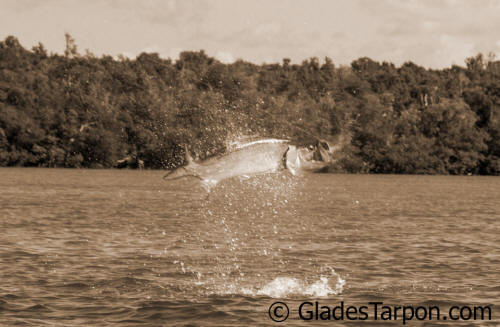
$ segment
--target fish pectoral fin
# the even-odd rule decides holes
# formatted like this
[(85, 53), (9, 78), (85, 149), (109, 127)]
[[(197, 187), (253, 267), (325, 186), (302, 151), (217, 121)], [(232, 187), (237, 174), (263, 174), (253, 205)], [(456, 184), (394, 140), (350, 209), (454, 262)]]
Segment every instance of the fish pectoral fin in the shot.
[(296, 176), (298, 175), (297, 171), (294, 169), (290, 167), (288, 167), (288, 171), (289, 171), (291, 175)]
[(296, 147), (294, 146), (290, 146), (285, 154), (284, 163), (285, 161), (285, 168), (294, 176), (298, 175), (298, 171), (300, 168), (300, 158)]

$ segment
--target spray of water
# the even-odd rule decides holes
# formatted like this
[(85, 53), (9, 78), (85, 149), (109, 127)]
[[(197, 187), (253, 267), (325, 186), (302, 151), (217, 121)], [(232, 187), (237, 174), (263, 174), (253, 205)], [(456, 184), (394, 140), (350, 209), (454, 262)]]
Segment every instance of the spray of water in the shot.
[[(195, 220), (200, 222), (196, 237), (185, 238), (194, 244), (183, 244), (183, 248), (193, 247), (192, 258), (179, 258), (178, 263), (179, 272), (191, 280), (192, 284), (203, 294), (235, 294), (255, 296), (285, 297), (302, 295), (320, 297), (342, 293), (345, 280), (328, 266), (316, 265), (314, 258), (304, 259), (297, 265), (293, 247), (299, 237), (304, 238), (305, 219), (298, 214), (296, 208), (301, 206), (301, 190), (303, 178), (293, 176), (285, 170), (281, 172), (223, 180), (211, 191), (210, 195), (199, 202), (198, 216)], [(258, 138), (237, 136), (226, 142), (226, 148), (230, 151), (243, 147), (250, 142), (258, 142)], [(277, 138), (275, 142), (286, 142)], [(309, 267), (302, 270), (301, 265)]]

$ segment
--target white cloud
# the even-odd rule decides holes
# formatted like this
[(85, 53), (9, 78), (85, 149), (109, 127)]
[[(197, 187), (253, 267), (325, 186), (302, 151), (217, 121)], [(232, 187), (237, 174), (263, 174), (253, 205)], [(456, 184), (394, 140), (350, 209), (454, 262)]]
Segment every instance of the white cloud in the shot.
[(222, 51), (220, 51), (215, 54), (216, 59), (217, 59), (223, 63), (228, 63), (226, 64), (232, 63), (236, 60), (230, 52)]
[(140, 53), (144, 52), (147, 53), (159, 53), (161, 52), (161, 48), (158, 45), (154, 44), (155, 45), (150, 45), (141, 50)]
[(79, 49), (89, 49), (97, 55), (104, 54), (117, 55), (121, 53), (137, 55), (142, 51), (159, 53), (161, 57), (176, 59), (180, 51), (195, 51), (203, 49), (225, 63), (240, 58), (257, 63), (268, 62), (280, 62), (285, 56), (298, 64), (305, 58), (330, 56), (336, 64), (348, 64), (356, 58), (367, 56), (378, 61), (391, 61), (398, 65), (410, 60), (420, 65), (436, 68), (448, 66), (453, 62), (463, 64), (465, 58), (480, 51), (486, 54), (490, 51), (500, 52), (500, 43), (496, 33), (500, 28), (500, 0), (449, 0), (444, 1), (426, 0), (411, 1), (389, 0), (318, 0), (312, 1), (266, 0), (150, 0), (56, 1), (0, 0), (3, 4), (0, 13), (0, 40), (9, 35), (17, 36), (27, 49), (41, 41), (49, 51), (64, 52), (64, 32), (68, 31), (76, 40)]

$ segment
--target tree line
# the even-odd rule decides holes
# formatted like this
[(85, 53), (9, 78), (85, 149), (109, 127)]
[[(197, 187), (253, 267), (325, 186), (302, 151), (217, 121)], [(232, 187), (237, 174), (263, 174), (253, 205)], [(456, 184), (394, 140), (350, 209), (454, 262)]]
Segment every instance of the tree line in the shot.
[(27, 51), (13, 35), (0, 42), (0, 166), (81, 167), (101, 168), (114, 167), (119, 160), (128, 157), (141, 159), (146, 168), (167, 169), (181, 165), (184, 159), (183, 143), (200, 159), (221, 153), (226, 149), (227, 141), (242, 135), (256, 135), (288, 138), (300, 143), (317, 136), (340, 145), (329, 171), (360, 173), (457, 174), (500, 174), (500, 61), (479, 54), (466, 60), (465, 65), (433, 70), (408, 62), (398, 67), (388, 62), (378, 62), (365, 57), (353, 61), (350, 66), (336, 66), (329, 57), (321, 63), (316, 57), (294, 65), (286, 58), (280, 63), (258, 65), (241, 60), (226, 65), (202, 52), (183, 51), (176, 61), (161, 58), (155, 53), (142, 53), (134, 59), (107, 56), (97, 57), (88, 51), (82, 56), (71, 36), (67, 35), (65, 55), (49, 54), (41, 43)]

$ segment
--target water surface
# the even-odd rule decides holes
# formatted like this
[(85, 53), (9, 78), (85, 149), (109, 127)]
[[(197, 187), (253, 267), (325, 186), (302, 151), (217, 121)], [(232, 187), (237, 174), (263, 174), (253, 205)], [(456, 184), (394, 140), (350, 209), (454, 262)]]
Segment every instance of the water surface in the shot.
[[(317, 301), (330, 306), (343, 303), (360, 306), (374, 300), (394, 304), (437, 305), (445, 309), (455, 305), (493, 305), (493, 321), (442, 322), (438, 325), (497, 326), (500, 302), (500, 184), (499, 177), (414, 176), (374, 175), (307, 175), (299, 179), (285, 174), (265, 175), (245, 180), (225, 180), (208, 197), (196, 180), (164, 182), (161, 171), (78, 170), (9, 168), (0, 170), (0, 324), (35, 326), (247, 326), (280, 325), (269, 320), (268, 309), (274, 301), (284, 301), (292, 310), (286, 325), (385, 326), (387, 322), (367, 320), (362, 322), (298, 321), (297, 308), (302, 301)], [(430, 326), (437, 322), (411, 321), (409, 326)], [(403, 325), (399, 320), (389, 325)]]

